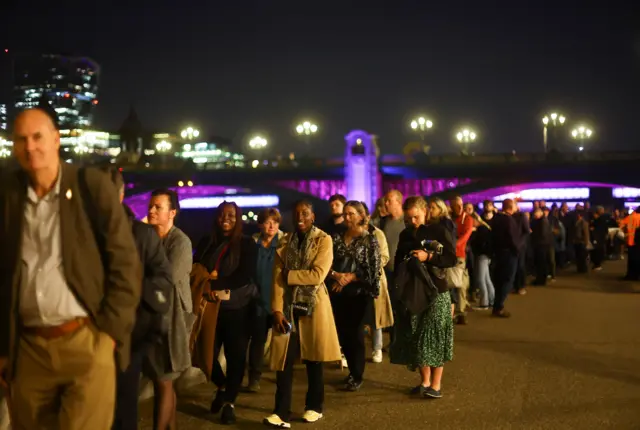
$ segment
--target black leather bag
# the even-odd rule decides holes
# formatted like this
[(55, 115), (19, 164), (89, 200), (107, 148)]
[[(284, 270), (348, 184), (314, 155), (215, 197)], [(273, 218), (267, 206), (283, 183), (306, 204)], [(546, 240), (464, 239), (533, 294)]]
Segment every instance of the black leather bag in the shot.
[(394, 272), (394, 282), (396, 289), (398, 299), (406, 308), (412, 314), (419, 314), (431, 308), (439, 293), (439, 290), (433, 281), (427, 267), (416, 258), (412, 257), (401, 262)]

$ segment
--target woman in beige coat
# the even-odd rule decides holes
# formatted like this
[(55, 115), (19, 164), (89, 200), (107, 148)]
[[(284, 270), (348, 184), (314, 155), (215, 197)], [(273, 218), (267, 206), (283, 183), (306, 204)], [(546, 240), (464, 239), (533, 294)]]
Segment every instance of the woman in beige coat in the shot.
[(265, 424), (280, 428), (289, 428), (290, 411), (292, 399), (293, 369), (296, 359), (301, 358), (306, 365), (308, 380), (308, 389), (303, 420), (309, 423), (315, 422), (322, 418), (324, 397), (323, 362), (340, 362), (341, 356), (332, 308), (324, 281), (331, 267), (333, 258), (333, 246), (331, 237), (314, 226), (315, 218), (312, 203), (305, 201), (296, 204), (294, 212), (295, 232), (286, 234), (282, 239), (276, 252), (272, 301), (274, 324), (271, 347), (271, 369), (277, 371), (277, 387), (274, 414), (264, 419)]
[(388, 281), (385, 274), (384, 269), (390, 258), (388, 244), (383, 231), (371, 224), (369, 232), (373, 233), (379, 244), (380, 249), (381, 261), (380, 291), (378, 297), (374, 299), (375, 327), (372, 327), (372, 338), (373, 350), (372, 361), (375, 363), (382, 363), (382, 358), (383, 338), (382, 329), (394, 326), (393, 314), (388, 287)]

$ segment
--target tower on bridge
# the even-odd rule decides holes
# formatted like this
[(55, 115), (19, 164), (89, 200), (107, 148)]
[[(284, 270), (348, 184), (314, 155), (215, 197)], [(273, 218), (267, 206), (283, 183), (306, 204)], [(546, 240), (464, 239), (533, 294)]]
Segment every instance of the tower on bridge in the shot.
[(376, 200), (379, 196), (381, 188), (381, 179), (378, 170), (378, 157), (379, 153), (375, 136), (361, 130), (354, 130), (345, 136), (346, 145), (345, 160), (345, 176), (347, 195), (347, 200), (355, 200), (365, 202), (373, 213)]

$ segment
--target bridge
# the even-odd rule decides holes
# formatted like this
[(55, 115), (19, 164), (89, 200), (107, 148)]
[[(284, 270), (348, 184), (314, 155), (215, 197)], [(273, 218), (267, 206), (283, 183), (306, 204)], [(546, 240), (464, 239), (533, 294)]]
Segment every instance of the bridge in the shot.
[[(473, 156), (450, 155), (417, 157), (411, 160), (401, 156), (384, 156), (377, 158), (375, 168), (361, 180), (375, 183), (375, 192), (368, 204), (389, 190), (396, 189), (407, 195), (438, 196), (447, 199), (457, 194), (474, 203), (511, 193), (516, 194), (524, 189), (557, 188), (590, 188), (598, 203), (608, 203), (613, 197), (610, 188), (640, 188), (640, 175), (634, 174), (640, 164), (640, 151), (622, 152), (599, 152), (567, 154), (556, 153), (479, 155)], [(331, 195), (337, 193), (349, 195), (347, 175), (351, 160), (346, 159), (302, 160), (297, 166), (241, 168), (214, 170), (183, 169), (179, 170), (151, 169), (125, 169), (124, 174), (128, 184), (129, 203), (135, 205), (148, 202), (148, 190), (159, 187), (174, 187), (182, 198), (200, 199), (204, 197), (250, 195), (278, 197), (278, 201), (284, 200), (290, 202), (303, 197), (324, 201)], [(633, 193), (624, 197), (636, 198), (640, 196)], [(209, 199), (211, 204), (222, 200)]]

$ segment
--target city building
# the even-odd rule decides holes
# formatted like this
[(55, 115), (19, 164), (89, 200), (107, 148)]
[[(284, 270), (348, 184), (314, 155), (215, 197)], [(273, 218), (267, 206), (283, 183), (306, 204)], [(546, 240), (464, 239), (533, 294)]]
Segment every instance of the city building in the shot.
[(193, 163), (204, 169), (215, 169), (233, 167), (245, 167), (245, 157), (243, 154), (232, 152), (215, 143), (209, 142), (199, 142), (197, 143), (187, 143), (177, 147), (175, 152), (176, 156), (187, 159), (191, 159)]
[(8, 124), (7, 105), (5, 104), (0, 104), (0, 133), (5, 132), (6, 132), (8, 128)]
[(57, 114), (58, 123), (61, 129), (88, 129), (92, 123), (94, 109), (98, 103), (97, 95), (98, 89), (99, 65), (91, 59), (84, 57), (71, 57), (56, 55), (17, 55), (14, 59), (14, 97), (16, 110), (34, 107), (38, 105), (43, 97), (48, 100)]

